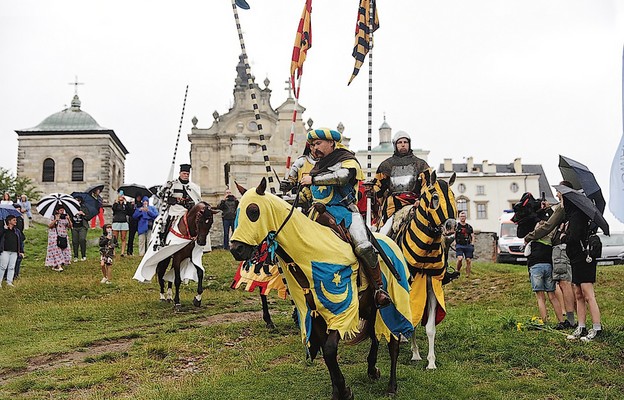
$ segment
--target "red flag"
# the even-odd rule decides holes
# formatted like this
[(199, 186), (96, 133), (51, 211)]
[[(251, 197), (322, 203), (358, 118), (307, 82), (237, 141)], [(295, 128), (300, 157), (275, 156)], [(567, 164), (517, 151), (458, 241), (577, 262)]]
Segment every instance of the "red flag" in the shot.
[(291, 79), (294, 83), (295, 73), (296, 71), (298, 78), (302, 73), (303, 64), (305, 61), (307, 52), (312, 46), (311, 16), (312, 6), (312, 0), (306, 0), (303, 12), (298, 26), (292, 55), (291, 68)]

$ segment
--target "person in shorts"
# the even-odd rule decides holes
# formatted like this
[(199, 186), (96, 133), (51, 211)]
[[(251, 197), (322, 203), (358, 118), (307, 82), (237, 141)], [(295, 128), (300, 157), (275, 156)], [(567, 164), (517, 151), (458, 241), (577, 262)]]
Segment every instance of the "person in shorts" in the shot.
[(456, 228), (455, 234), (457, 265), (456, 270), (460, 273), (464, 258), (466, 262), (466, 277), (469, 278), (471, 271), (471, 264), (474, 253), (474, 232), (472, 226), (466, 222), (466, 212), (462, 210), (459, 214), (459, 221)]

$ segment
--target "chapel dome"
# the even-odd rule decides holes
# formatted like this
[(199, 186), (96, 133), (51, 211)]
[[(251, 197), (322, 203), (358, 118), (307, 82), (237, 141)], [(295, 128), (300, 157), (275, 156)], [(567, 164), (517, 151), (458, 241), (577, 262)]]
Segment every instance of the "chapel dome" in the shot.
[(81, 110), (80, 107), (81, 103), (77, 95), (75, 95), (71, 103), (71, 107), (51, 115), (46, 118), (38, 125), (36, 127), (25, 130), (26, 131), (37, 131), (41, 132), (54, 131), (61, 131), (65, 132), (70, 131), (90, 131), (109, 130), (100, 126), (91, 115)]

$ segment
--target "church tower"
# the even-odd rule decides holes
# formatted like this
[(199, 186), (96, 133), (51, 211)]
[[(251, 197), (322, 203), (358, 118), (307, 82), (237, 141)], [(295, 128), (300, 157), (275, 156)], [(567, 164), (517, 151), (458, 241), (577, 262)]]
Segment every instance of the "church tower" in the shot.
[(76, 92), (70, 107), (49, 116), (38, 125), (32, 128), (17, 130), (18, 140), (17, 176), (30, 178), (43, 194), (55, 192), (71, 193), (75, 191), (85, 191), (89, 185), (105, 184), (101, 195), (106, 202), (112, 201), (118, 187), (122, 185), (124, 179), (125, 161), (128, 151), (112, 129), (101, 127), (92, 116), (81, 109), (81, 102)]

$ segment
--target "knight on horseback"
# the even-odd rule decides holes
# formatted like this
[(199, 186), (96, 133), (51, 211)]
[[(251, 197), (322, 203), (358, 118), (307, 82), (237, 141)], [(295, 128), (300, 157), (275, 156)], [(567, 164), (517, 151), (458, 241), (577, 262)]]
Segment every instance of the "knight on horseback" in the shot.
[(356, 205), (358, 182), (364, 179), (364, 175), (355, 155), (342, 144), (342, 136), (340, 132), (324, 128), (308, 131), (307, 140), (310, 145), (313, 157), (318, 160), (308, 175), (301, 178), (300, 183), (305, 186), (310, 186), (311, 191), (314, 202), (322, 204), (320, 209), (324, 209), (334, 218), (337, 225), (341, 225), (348, 229), (351, 239), (354, 252), (364, 267), (364, 271), (375, 289), (375, 301), (378, 307), (384, 307), (392, 303), (388, 293), (384, 290), (376, 252), (371, 241), (364, 221)]
[(162, 200), (161, 220), (156, 222), (155, 227), (159, 228), (155, 246), (164, 246), (167, 244), (165, 240), (172, 224), (175, 219), (182, 216), (196, 204), (202, 201), (201, 196), (201, 190), (198, 185), (190, 181), (190, 176), (191, 164), (181, 164), (178, 178), (168, 182), (161, 188), (159, 196)]

